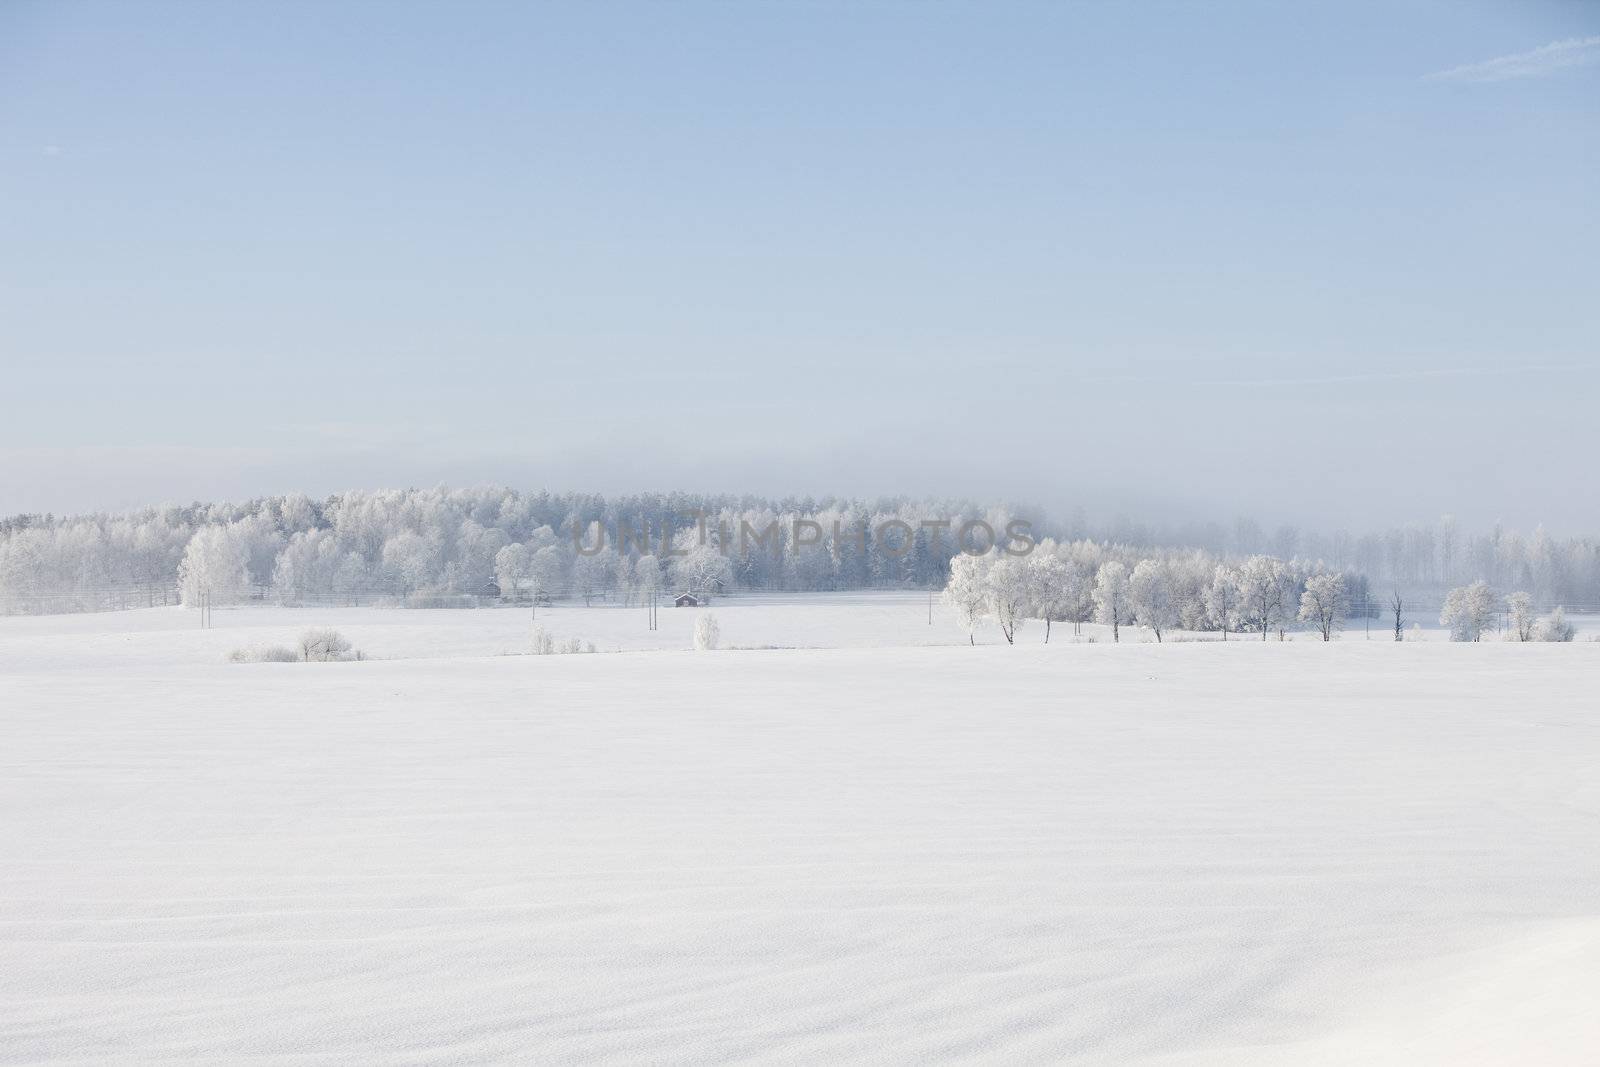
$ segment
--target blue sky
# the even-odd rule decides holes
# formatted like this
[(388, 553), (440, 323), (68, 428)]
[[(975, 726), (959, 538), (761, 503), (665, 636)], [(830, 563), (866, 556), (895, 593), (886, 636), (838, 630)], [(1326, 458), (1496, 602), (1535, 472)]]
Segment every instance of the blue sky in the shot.
[(1092, 4), (98, 4), (10, 2), (0, 6), (0, 347), (8, 398), (0, 428), (0, 513), (446, 481), (574, 488), (963, 493), (1138, 515), (1362, 525), (1437, 516), (1572, 529), (1600, 525), (1592, 472), (1600, 447), (1600, 10), (1586, 3)]

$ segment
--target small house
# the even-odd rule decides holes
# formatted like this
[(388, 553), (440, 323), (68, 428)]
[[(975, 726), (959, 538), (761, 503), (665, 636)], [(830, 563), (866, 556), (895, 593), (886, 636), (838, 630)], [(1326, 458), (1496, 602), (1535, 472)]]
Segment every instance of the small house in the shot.
[(696, 607), (701, 606), (701, 600), (693, 594), (689, 592), (684, 592), (674, 599), (674, 607)]

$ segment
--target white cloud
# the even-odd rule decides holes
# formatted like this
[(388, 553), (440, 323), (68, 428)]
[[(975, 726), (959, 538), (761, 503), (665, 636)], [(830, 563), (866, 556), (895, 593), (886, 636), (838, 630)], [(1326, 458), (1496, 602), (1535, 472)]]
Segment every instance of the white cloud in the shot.
[(1600, 35), (1556, 41), (1531, 50), (1464, 65), (1427, 75), (1425, 80), (1444, 81), (1491, 82), (1545, 76), (1563, 69), (1584, 65), (1600, 58)]

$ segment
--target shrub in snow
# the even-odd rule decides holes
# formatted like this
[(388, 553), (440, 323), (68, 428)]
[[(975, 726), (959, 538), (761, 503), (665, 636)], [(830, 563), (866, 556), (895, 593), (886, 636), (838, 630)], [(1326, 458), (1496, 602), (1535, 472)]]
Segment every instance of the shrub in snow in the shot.
[(1575, 636), (1575, 628), (1567, 621), (1562, 607), (1557, 607), (1550, 616), (1538, 622), (1533, 632), (1533, 639), (1546, 642), (1572, 642)]
[(404, 602), (408, 608), (423, 609), (462, 609), (475, 608), (479, 605), (476, 598), (468, 595), (433, 592), (420, 592), (409, 595)]
[(300, 653), (294, 649), (284, 646), (270, 646), (259, 648), (235, 649), (229, 656), (230, 662), (241, 663), (282, 662), (299, 662), (301, 658)]
[(586, 642), (575, 636), (559, 642), (542, 627), (534, 627), (530, 654), (537, 655), (577, 654), (597, 651), (594, 642)]
[(699, 615), (696, 620), (694, 632), (694, 646), (696, 650), (716, 650), (720, 639), (720, 629), (715, 615), (708, 611)]
[(338, 661), (359, 658), (358, 654), (353, 653), (351, 643), (335, 630), (329, 629), (310, 629), (302, 634), (299, 643), (299, 658), (306, 662), (317, 662)]
[(1424, 639), (1424, 633), (1423, 629), (1419, 623), (1413, 623), (1409, 631), (1409, 639), (1415, 641), (1420, 641)]

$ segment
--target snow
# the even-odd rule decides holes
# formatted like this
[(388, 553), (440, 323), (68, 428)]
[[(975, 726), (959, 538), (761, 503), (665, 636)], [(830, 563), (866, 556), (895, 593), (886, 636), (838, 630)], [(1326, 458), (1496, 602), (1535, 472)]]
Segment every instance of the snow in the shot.
[[(627, 654), (525, 657), (526, 612), (217, 610), (217, 629), (198, 631), (193, 612), (161, 610), (0, 622), (0, 1062), (633, 1062), (1580, 1063), (1591, 1061), (1600, 981), (1600, 709), (1593, 697), (1600, 646), (1336, 641), (1083, 644), (1024, 628), (1017, 647), (972, 647), (945, 611), (928, 627), (925, 598), (854, 596), (715, 603), (725, 643), (778, 649), (688, 652), (695, 610), (661, 609), (662, 630), (645, 631), (643, 610), (555, 608), (540, 623)], [(227, 664), (231, 648), (288, 641), (309, 626), (334, 625), (380, 659), (354, 664)]]

